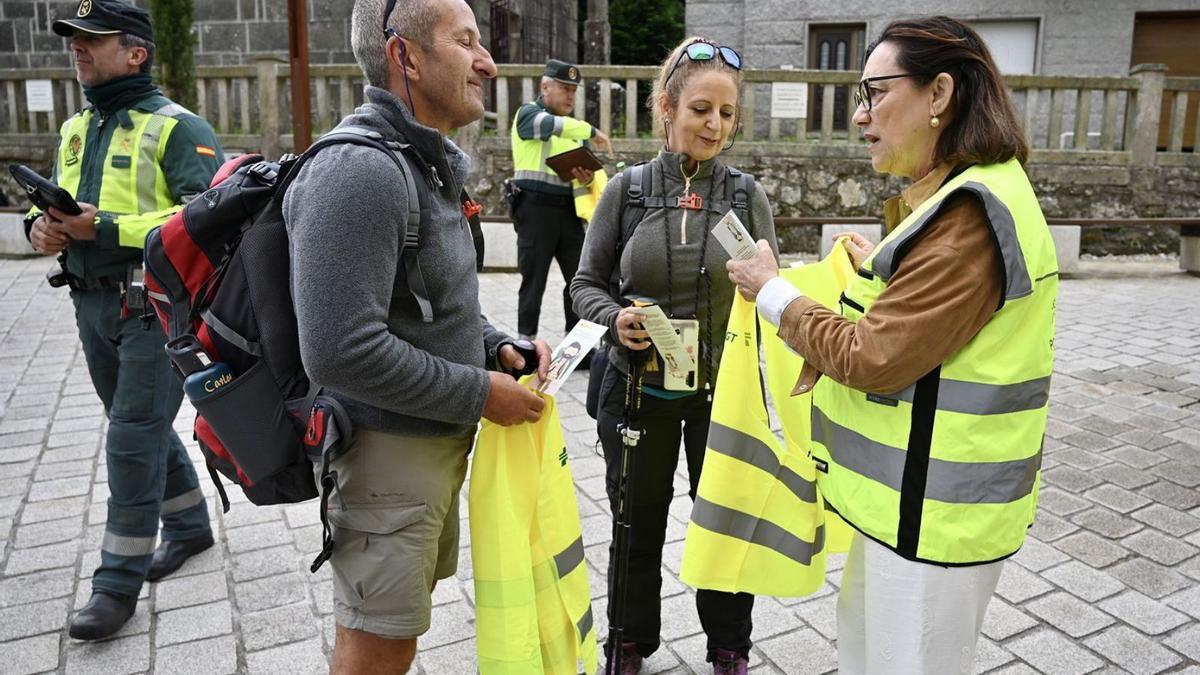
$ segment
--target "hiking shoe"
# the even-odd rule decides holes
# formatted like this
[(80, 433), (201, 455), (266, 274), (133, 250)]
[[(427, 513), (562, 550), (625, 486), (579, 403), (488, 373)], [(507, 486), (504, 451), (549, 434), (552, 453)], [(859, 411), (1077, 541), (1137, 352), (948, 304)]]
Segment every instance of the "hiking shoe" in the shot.
[(634, 642), (624, 642), (622, 646), (621, 669), (619, 673), (614, 672), (613, 667), (614, 665), (611, 660), (606, 664), (604, 673), (607, 675), (635, 675), (640, 672), (643, 660), (643, 657), (637, 652), (637, 644)]
[(748, 658), (738, 652), (724, 649), (716, 649), (713, 660), (713, 675), (747, 675), (748, 671)]

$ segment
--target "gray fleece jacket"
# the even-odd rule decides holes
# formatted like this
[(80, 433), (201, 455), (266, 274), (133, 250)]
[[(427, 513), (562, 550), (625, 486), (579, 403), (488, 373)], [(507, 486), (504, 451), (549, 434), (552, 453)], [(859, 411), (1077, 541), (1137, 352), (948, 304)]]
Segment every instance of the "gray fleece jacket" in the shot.
[[(626, 196), (620, 175), (608, 183), (587, 230), (579, 267), (570, 287), (574, 309), (580, 317), (609, 327), (608, 342), (619, 345), (614, 323), (621, 308), (631, 303), (625, 298), (636, 297), (653, 300), (672, 318), (698, 318), (703, 355), (711, 360), (713, 378), (722, 352), (724, 335), (735, 290), (724, 267), (729, 255), (709, 233), (721, 216), (708, 211), (687, 211), (686, 244), (680, 230), (685, 211), (675, 208), (649, 209), (624, 247), (620, 260), (616, 260), (616, 248)], [(684, 194), (684, 178), (680, 167), (685, 155), (663, 151), (649, 163), (649, 184), (642, 187), (647, 196), (674, 197)], [(725, 200), (728, 173), (723, 164), (716, 158), (701, 163), (691, 182), (691, 190), (708, 202)], [(766, 239), (779, 257), (771, 208), (763, 187), (756, 182), (745, 227), (755, 239)], [(623, 372), (628, 372), (626, 349), (610, 348), (610, 359)], [(619, 264), (620, 298), (612, 298), (608, 287), (612, 269)], [(646, 373), (646, 384), (661, 386), (661, 371)], [(699, 367), (701, 388), (706, 380), (706, 368)], [(702, 264), (708, 273), (708, 280), (697, 276)]]
[(460, 190), (469, 173), (469, 158), (439, 133), (416, 122), (397, 97), (384, 90), (368, 86), (365, 103), (338, 126), (360, 126), (379, 131), (386, 139), (410, 143), (437, 174), (430, 179), (432, 218), (421, 232), (420, 260), (435, 319), (426, 325), (399, 269), (401, 239), (408, 207), (403, 175), (389, 156), (373, 148), (344, 144), (324, 149), (306, 163), (285, 195), (283, 210), (289, 236), (292, 290), (298, 325), (301, 357), (308, 375), (342, 402), (356, 426), (414, 436), (458, 436), (471, 433), (481, 416), (490, 388), (485, 366), (495, 366), (495, 352), (507, 338), (481, 317), (473, 242), (461, 209)]

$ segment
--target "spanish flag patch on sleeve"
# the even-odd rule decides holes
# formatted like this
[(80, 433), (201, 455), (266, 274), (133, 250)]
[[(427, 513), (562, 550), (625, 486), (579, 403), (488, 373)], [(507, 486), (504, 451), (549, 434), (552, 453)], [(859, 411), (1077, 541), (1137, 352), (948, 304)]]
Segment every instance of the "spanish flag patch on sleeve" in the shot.
[(212, 147), (201, 145), (196, 145), (196, 152), (201, 155), (216, 158), (216, 150)]

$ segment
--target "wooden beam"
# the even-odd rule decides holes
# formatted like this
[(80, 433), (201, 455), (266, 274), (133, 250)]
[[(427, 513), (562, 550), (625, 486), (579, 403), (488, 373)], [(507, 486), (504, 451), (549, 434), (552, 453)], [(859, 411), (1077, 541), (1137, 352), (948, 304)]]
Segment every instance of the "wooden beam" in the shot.
[(291, 70), (291, 89), (293, 152), (299, 153), (311, 146), (311, 113), (308, 34), (307, 29), (307, 0), (288, 0), (289, 59)]

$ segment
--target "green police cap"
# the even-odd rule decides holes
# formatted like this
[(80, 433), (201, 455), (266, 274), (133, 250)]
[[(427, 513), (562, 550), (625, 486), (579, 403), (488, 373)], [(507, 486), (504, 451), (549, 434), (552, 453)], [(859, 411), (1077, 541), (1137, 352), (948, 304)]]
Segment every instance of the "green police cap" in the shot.
[(71, 37), (76, 31), (99, 35), (112, 35), (125, 33), (154, 43), (154, 35), (149, 13), (145, 10), (118, 0), (81, 0), (73, 17), (54, 21), (52, 25), (53, 32), (64, 37)]
[(547, 61), (543, 75), (562, 83), (573, 86), (578, 86), (582, 80), (581, 74), (576, 66), (560, 60), (555, 59), (551, 59)]

